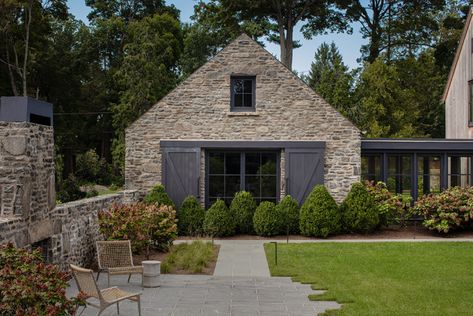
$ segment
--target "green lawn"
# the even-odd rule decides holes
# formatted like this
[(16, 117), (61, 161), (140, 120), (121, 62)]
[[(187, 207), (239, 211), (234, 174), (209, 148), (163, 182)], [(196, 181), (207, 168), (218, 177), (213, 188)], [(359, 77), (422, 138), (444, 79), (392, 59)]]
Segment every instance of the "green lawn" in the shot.
[(272, 276), (291, 276), (297, 281), (313, 284), (313, 289), (328, 289), (324, 295), (309, 297), (315, 300), (335, 300), (345, 305), (342, 310), (328, 313), (332, 315), (473, 315), (473, 243), (464, 242), (414, 243), (338, 243), (278, 244), (278, 266), (274, 265), (274, 245), (266, 244), (265, 249)]

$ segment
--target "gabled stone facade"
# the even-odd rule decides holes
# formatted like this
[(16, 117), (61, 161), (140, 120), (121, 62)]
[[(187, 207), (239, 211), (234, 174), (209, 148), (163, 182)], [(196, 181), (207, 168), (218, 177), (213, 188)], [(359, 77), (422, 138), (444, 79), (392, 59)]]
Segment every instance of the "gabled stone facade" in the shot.
[[(162, 182), (162, 155), (160, 144), (161, 140), (234, 140), (257, 141), (322, 141), (326, 143), (324, 162), (325, 185), (337, 200), (342, 200), (349, 190), (352, 183), (360, 180), (360, 148), (361, 138), (359, 130), (268, 52), (246, 35), (241, 35), (210, 61), (204, 65), (154, 106), (126, 130), (126, 165), (125, 176), (127, 189), (136, 189), (144, 193), (157, 183)], [(230, 79), (231, 75), (247, 75), (256, 76), (256, 112), (230, 112)], [(285, 194), (284, 159), (284, 152), (281, 151), (281, 172), (280, 183), (281, 195)], [(201, 159), (202, 173), (200, 180), (200, 191), (205, 194), (204, 167), (205, 159)], [(206, 157), (203, 150), (202, 157)]]

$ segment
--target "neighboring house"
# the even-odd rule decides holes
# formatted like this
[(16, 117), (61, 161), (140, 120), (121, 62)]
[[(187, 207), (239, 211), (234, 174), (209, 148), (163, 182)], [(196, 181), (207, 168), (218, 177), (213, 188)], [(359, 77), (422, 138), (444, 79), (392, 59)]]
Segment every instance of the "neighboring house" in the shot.
[(455, 57), (452, 65), (443, 97), (445, 104), (446, 128), (446, 139), (469, 139), (473, 138), (473, 18), (473, 7), (471, 7), (467, 19)]
[(268, 200), (277, 202), (284, 194), (290, 194), (301, 203), (316, 184), (324, 184), (339, 202), (347, 195), (352, 183), (360, 180), (361, 157), (360, 152), (361, 138), (359, 130), (267, 51), (246, 35), (241, 35), (144, 114), (126, 130), (126, 166), (125, 170), (126, 188), (137, 189), (144, 193), (157, 183), (163, 183), (174, 202), (179, 205), (187, 195), (195, 195), (207, 206), (218, 198), (230, 201), (235, 192), (242, 190), (250, 191), (257, 201)]

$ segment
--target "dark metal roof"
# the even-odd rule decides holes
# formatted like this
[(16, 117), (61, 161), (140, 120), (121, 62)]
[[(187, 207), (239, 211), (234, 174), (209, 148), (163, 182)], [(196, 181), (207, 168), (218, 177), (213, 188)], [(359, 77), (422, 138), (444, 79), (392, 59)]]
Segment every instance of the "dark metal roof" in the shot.
[(409, 152), (421, 151), (428, 152), (473, 152), (473, 139), (407, 139), (363, 139), (361, 146), (362, 151), (387, 151), (402, 152), (400, 151)]

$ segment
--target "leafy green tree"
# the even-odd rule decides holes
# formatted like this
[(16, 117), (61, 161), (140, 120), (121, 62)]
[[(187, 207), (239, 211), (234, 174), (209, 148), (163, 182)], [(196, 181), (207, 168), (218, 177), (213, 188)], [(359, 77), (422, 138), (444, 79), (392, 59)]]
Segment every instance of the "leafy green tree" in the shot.
[[(113, 114), (113, 124), (118, 137), (113, 144), (113, 151), (116, 158), (123, 159), (123, 154), (119, 151), (124, 148), (123, 143), (124, 130), (134, 121), (171, 90), (177, 84), (178, 78), (177, 66), (182, 49), (182, 34), (179, 22), (176, 18), (168, 14), (159, 14), (131, 22), (128, 27), (128, 43), (124, 46), (125, 55), (121, 64), (114, 76), (121, 91), (118, 103), (111, 107)], [(123, 166), (123, 162), (119, 161), (118, 165)]]
[(342, 57), (334, 43), (330, 44), (324, 43), (316, 50), (314, 62), (312, 62), (308, 81), (310, 86), (330, 104), (340, 111), (344, 115), (349, 118), (353, 118), (352, 101), (353, 77), (348, 68), (343, 62)]
[(342, 31), (348, 29), (348, 20), (344, 18), (344, 9), (346, 9), (351, 1), (347, 0), (327, 1), (299, 1), (263, 0), (259, 1), (243, 0), (238, 1), (228, 0), (214, 0), (209, 2), (215, 8), (214, 15), (219, 25), (223, 25), (227, 26), (237, 23), (241, 25), (250, 25), (257, 29), (271, 42), (279, 44), (282, 63), (292, 70), (293, 53), (293, 49), (299, 47), (301, 44), (294, 40), (294, 32), (298, 24), (302, 24), (301, 29), (305, 37), (309, 39), (328, 30), (333, 31)]
[(438, 24), (434, 17), (436, 12), (441, 11), (444, 6), (444, 0), (422, 0), (418, 1), (400, 0), (371, 0), (365, 1), (357, 0), (351, 2), (347, 14), (360, 23), (362, 36), (368, 39), (368, 44), (362, 46), (361, 51), (366, 62), (373, 63), (382, 53), (386, 53), (387, 60), (391, 60), (392, 56), (405, 56), (407, 53), (411, 55), (426, 47), (430, 46), (432, 42), (432, 33), (438, 29)]

